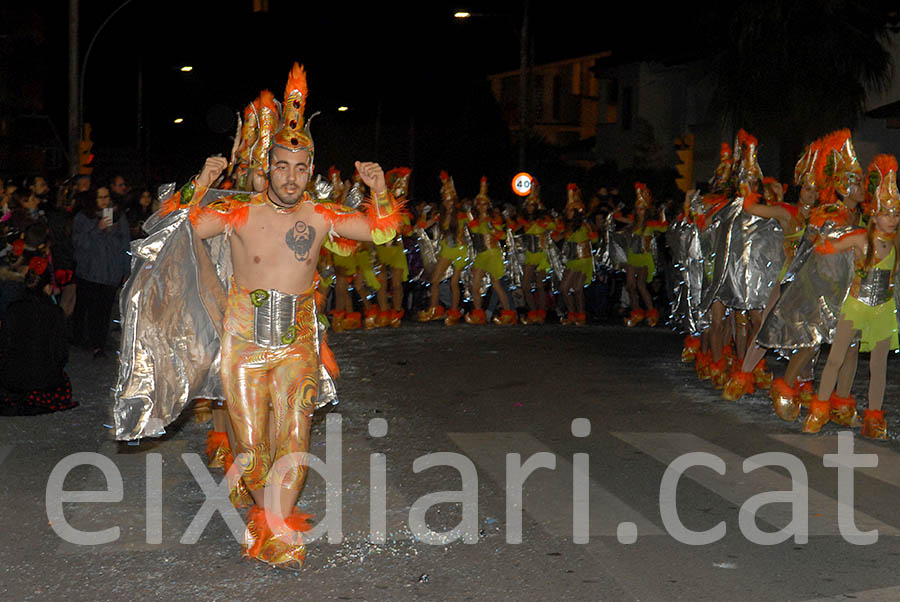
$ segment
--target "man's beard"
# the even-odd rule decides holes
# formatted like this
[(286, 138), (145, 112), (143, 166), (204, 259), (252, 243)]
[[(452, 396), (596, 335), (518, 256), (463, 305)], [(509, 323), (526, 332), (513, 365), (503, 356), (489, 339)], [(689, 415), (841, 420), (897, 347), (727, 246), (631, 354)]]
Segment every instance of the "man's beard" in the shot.
[(303, 196), (302, 192), (299, 192), (294, 200), (286, 199), (279, 195), (275, 188), (270, 184), (266, 193), (269, 199), (274, 205), (286, 208), (290, 208), (294, 207), (299, 203)]

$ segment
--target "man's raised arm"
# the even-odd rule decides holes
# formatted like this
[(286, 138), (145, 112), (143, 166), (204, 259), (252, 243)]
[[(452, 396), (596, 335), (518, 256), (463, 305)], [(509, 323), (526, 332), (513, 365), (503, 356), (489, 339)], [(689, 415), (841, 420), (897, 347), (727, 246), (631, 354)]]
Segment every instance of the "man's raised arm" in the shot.
[(372, 241), (378, 244), (382, 244), (393, 239), (396, 234), (396, 229), (402, 222), (402, 204), (397, 202), (392, 196), (387, 189), (384, 173), (380, 165), (373, 162), (362, 162), (357, 161), (355, 165), (361, 179), (371, 190), (372, 197), (365, 202), (365, 214), (355, 214), (346, 218), (333, 221), (334, 231), (341, 237), (354, 240), (365, 241)]

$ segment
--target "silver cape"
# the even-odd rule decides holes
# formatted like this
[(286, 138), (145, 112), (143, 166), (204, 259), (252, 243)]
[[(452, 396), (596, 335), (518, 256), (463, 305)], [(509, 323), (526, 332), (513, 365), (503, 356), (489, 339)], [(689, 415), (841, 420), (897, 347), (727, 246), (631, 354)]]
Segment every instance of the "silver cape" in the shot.
[[(816, 347), (826, 342), (831, 343), (840, 313), (852, 282), (854, 270), (854, 256), (852, 250), (824, 255), (813, 252), (812, 231), (808, 233), (799, 246), (785, 278), (789, 283), (785, 285), (778, 300), (766, 319), (757, 337), (757, 344), (768, 348), (789, 349)], [(819, 235), (828, 238), (836, 238), (853, 229), (849, 227), (834, 227), (826, 222)]]
[(684, 219), (670, 225), (665, 237), (671, 253), (674, 272), (672, 296), (672, 322), (675, 327), (684, 332), (693, 334), (701, 331), (701, 298), (704, 275), (704, 262), (701, 250), (700, 233), (695, 224)]
[(783, 232), (777, 220), (760, 218), (742, 212), (743, 198), (737, 197), (713, 216), (713, 221), (709, 228), (714, 239), (714, 268), (712, 280), (704, 291), (703, 300), (704, 309), (708, 309), (714, 301), (719, 300), (727, 307), (740, 310), (764, 309), (784, 263)]

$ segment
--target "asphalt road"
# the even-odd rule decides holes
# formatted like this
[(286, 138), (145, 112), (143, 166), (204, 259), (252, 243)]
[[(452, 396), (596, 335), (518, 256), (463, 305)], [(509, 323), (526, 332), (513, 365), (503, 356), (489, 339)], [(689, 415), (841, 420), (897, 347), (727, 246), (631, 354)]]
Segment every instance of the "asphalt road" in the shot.
[[(69, 370), (79, 408), (52, 416), (0, 418), (0, 600), (512, 600), (713, 601), (900, 600), (900, 579), (896, 571), (900, 548), (900, 449), (896, 440), (881, 445), (853, 437), (856, 452), (877, 455), (878, 467), (856, 469), (852, 519), (860, 531), (878, 530), (875, 544), (850, 544), (840, 532), (837, 468), (823, 466), (823, 455), (837, 452), (837, 428), (812, 437), (774, 417), (763, 394), (727, 403), (679, 361), (681, 337), (660, 328), (520, 326), (506, 328), (407, 324), (402, 329), (332, 335), (331, 340), (343, 373), (338, 385), (341, 402), (329, 414), (333, 430), (340, 416), (339, 437), (326, 445), (326, 415), (317, 417), (311, 451), (340, 470), (340, 502), (327, 504), (325, 479), (313, 473), (300, 501), (321, 522), (340, 520), (339, 528), (309, 546), (309, 557), (302, 572), (281, 572), (241, 557), (232, 531), (240, 533), (240, 523), (215, 513), (202, 530), (188, 528), (209, 507), (204, 489), (189, 467), (202, 451), (207, 427), (184, 417), (161, 439), (130, 446), (111, 440), (108, 393), (115, 379), (114, 359), (95, 360), (74, 349)], [(48, 519), (48, 483), (55, 466), (74, 453), (108, 457), (110, 471), (122, 475), (122, 501), (63, 503), (64, 521)], [(65, 490), (105, 491), (108, 478), (95, 466), (75, 466), (64, 479)], [(119, 527), (112, 542), (89, 546), (70, 543), (63, 535), (66, 525), (85, 532)], [(764, 452), (781, 452), (775, 459), (808, 478), (808, 489), (794, 484), (783, 466), (747, 467), (743, 460)], [(889, 426), (900, 433), (896, 360), (891, 361), (886, 407)], [(768, 503), (751, 512), (756, 495), (794, 488), (804, 503)], [(787, 527), (799, 535), (768, 546), (759, 539)], [(689, 466), (677, 479), (679, 462), (716, 459), (715, 467)], [(863, 361), (854, 393), (864, 399), (866, 366)], [(369, 473), (384, 458), (384, 488)], [(535, 471), (517, 488), (521, 464)], [(372, 542), (384, 520), (384, 543)], [(706, 531), (710, 543), (696, 541)], [(216, 484), (223, 474), (210, 471)]]

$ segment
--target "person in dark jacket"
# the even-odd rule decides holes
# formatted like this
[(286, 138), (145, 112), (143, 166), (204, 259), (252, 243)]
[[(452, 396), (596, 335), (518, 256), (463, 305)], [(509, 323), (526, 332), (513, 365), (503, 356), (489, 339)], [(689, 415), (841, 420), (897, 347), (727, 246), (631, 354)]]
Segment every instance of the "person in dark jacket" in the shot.
[(36, 256), (30, 260), (24, 277), (25, 291), (23, 297), (9, 306), (0, 329), (0, 415), (33, 415), (69, 409), (79, 405), (72, 400), (70, 381), (64, 369), (68, 359), (68, 350), (65, 329), (65, 317), (62, 311), (52, 300), (52, 272), (46, 257)]
[(96, 357), (106, 356), (104, 350), (108, 334), (111, 315), (117, 289), (124, 281), (130, 271), (130, 233), (125, 214), (111, 204), (110, 193), (106, 187), (97, 189), (93, 205), (84, 208), (76, 214), (73, 224), (73, 240), (75, 252), (77, 295), (73, 321), (73, 333), (76, 341), (87, 343)]

